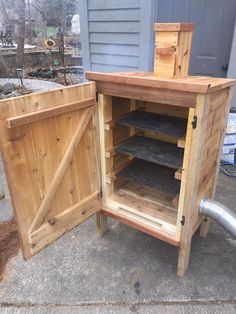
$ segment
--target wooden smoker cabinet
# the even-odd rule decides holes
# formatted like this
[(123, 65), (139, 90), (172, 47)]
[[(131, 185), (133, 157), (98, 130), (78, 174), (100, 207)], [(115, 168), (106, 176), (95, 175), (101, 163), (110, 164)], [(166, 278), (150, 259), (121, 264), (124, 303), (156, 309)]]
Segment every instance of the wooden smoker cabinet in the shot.
[(199, 205), (201, 200), (206, 197), (214, 197), (222, 143), (228, 114), (231, 89), (234, 80), (200, 77), (188, 77), (176, 79), (162, 79), (155, 73), (121, 73), (113, 74), (95, 73), (89, 72), (87, 78), (96, 82), (98, 95), (99, 115), (103, 202), (99, 223), (101, 234), (106, 230), (106, 216), (116, 219), (166, 242), (179, 247), (178, 274), (183, 277), (188, 265), (191, 241), (193, 234), (201, 226), (200, 234), (205, 237), (209, 224), (205, 218), (199, 215)]
[[(133, 227), (179, 248), (178, 275), (183, 276), (187, 269), (192, 236), (200, 226), (200, 235), (205, 235), (209, 224), (199, 213), (199, 203), (205, 197), (214, 197), (221, 147), (228, 114), (230, 97), (233, 80), (204, 77), (191, 77), (171, 79), (161, 79), (153, 73), (101, 73), (89, 72), (85, 75), (92, 82), (43, 93), (37, 93), (0, 101), (0, 129), (1, 149), (24, 258), (28, 259), (64, 233), (97, 213), (97, 230), (101, 235), (107, 230), (107, 216)], [(96, 99), (96, 90), (98, 94), (98, 103)]]

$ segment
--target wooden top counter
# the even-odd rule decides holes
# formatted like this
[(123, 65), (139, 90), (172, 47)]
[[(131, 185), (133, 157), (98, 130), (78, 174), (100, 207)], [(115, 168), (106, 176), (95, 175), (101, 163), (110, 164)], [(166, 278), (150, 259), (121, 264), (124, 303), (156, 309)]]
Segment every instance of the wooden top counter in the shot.
[(114, 73), (92, 72), (86, 72), (86, 78), (93, 81), (106, 82), (121, 84), (129, 85), (142, 86), (164, 89), (197, 93), (201, 93), (205, 94), (213, 92), (236, 84), (236, 80), (232, 79), (216, 78), (211, 77), (189, 76), (182, 78), (175, 78), (171, 79), (161, 78), (157, 76), (154, 72), (118, 72)]

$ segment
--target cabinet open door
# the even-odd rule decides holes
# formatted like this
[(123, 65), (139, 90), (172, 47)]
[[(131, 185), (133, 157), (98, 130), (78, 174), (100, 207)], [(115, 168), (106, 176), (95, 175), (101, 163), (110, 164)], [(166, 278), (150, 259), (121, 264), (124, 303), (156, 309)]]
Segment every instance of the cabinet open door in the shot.
[(28, 259), (58, 238), (64, 233), (84, 221), (100, 209), (100, 190), (98, 142), (98, 131), (95, 83), (91, 82), (85, 84), (77, 85), (43, 93), (35, 93), (20, 97), (0, 101), (0, 135), (2, 155), (19, 235), (24, 258)]

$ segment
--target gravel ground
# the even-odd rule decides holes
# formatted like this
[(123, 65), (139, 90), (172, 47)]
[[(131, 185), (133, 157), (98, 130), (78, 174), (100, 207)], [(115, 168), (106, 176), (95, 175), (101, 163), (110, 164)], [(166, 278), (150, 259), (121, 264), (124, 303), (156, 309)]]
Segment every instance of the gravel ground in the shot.
[[(26, 88), (36, 92), (41, 91), (45, 91), (62, 87), (62, 85), (52, 82), (42, 80), (30, 79), (24, 79), (23, 81), (24, 85)], [(20, 85), (20, 83), (19, 79), (16, 79), (0, 78), (0, 85), (2, 85), (8, 82), (10, 83), (14, 83), (15, 84)]]

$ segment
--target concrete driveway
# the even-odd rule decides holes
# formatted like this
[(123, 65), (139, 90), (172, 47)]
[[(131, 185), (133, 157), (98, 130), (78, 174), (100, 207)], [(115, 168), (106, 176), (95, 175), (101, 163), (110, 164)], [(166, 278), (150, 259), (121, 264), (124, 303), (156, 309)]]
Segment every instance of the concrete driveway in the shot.
[[(27, 262), (23, 261), (21, 252), (8, 263), (4, 279), (0, 284), (0, 313), (88, 313), (218, 313), (236, 314), (236, 241), (218, 226), (212, 223), (209, 234), (205, 240), (195, 235), (193, 240), (189, 271), (183, 279), (176, 276), (176, 268), (178, 253), (177, 249), (152, 237), (111, 220), (109, 222), (109, 231), (100, 239), (95, 233), (95, 220), (93, 216), (89, 221), (70, 232)], [(235, 194), (236, 190), (236, 181), (221, 174), (217, 190), (217, 200), (236, 210)], [(2, 181), (7, 198), (0, 202), (0, 220), (9, 219), (12, 215), (12, 211), (4, 177), (2, 174)]]

